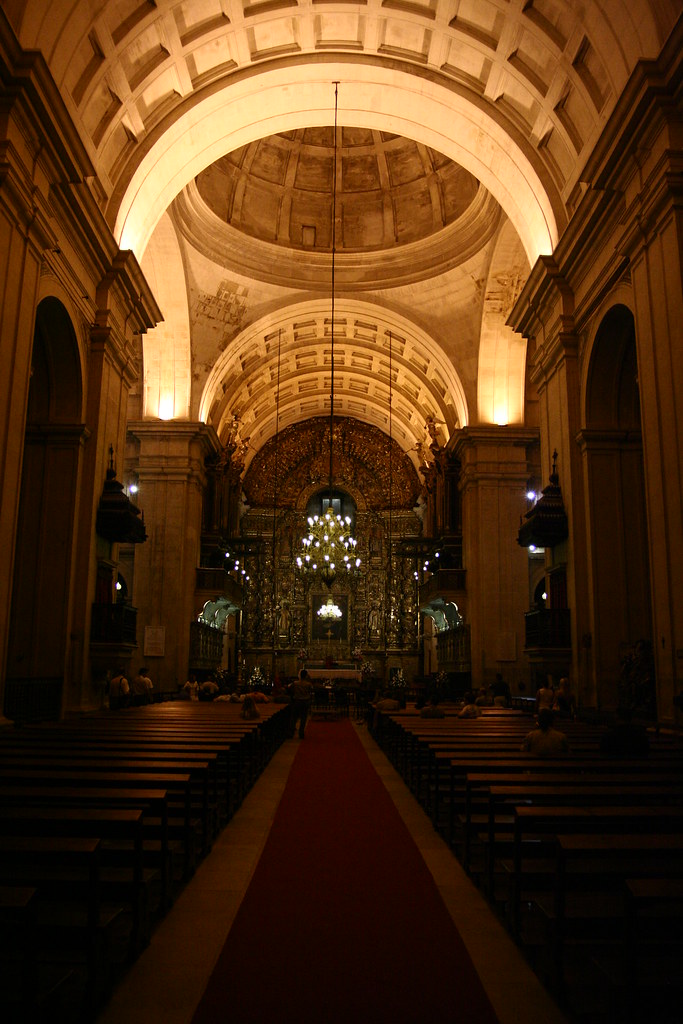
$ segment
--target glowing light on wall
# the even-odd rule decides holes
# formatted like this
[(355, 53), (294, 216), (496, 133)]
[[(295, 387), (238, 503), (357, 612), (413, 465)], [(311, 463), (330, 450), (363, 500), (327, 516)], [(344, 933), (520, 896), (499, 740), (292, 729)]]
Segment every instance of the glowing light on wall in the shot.
[(174, 414), (174, 405), (173, 398), (167, 395), (162, 397), (159, 402), (158, 417), (163, 420), (169, 420), (173, 418)]

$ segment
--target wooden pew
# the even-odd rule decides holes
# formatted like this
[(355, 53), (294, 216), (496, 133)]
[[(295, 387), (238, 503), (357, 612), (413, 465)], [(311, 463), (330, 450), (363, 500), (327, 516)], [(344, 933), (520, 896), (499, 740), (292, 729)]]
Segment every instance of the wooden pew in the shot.
[[(150, 759), (101, 753), (98, 757), (92, 751), (88, 757), (79, 757), (65, 751), (53, 754), (37, 751), (32, 757), (30, 770), (51, 773), (69, 771), (86, 772), (90, 774), (98, 772), (120, 772), (135, 773), (141, 776), (167, 774), (172, 775), (189, 774), (191, 794), (196, 790), (197, 794), (196, 810), (201, 822), (202, 844), (203, 853), (208, 852), (217, 827), (216, 808), (209, 797), (213, 787), (212, 765), (205, 755), (201, 760), (171, 759), (158, 758)], [(0, 754), (0, 779), (10, 777), (13, 770), (26, 770), (25, 758)], [(188, 850), (188, 864), (194, 861), (194, 853)], [(212, 763), (215, 769), (215, 756)]]
[[(568, 938), (569, 900), (577, 894), (587, 896), (590, 907), (596, 893), (603, 892), (607, 883), (616, 891), (617, 885), (636, 878), (681, 879), (681, 860), (683, 853), (683, 834), (667, 832), (647, 832), (641, 829), (636, 833), (604, 834), (560, 834), (557, 838), (557, 846), (551, 927), (554, 981), (558, 992), (562, 993), (564, 986), (564, 949)], [(622, 940), (626, 923), (626, 888), (622, 888), (623, 912), (621, 935)], [(591, 913), (588, 918), (588, 929), (593, 927), (594, 917)]]
[[(679, 805), (600, 805), (592, 806), (563, 804), (545, 807), (515, 806), (514, 811), (514, 846), (509, 909), (511, 927), (515, 935), (519, 933), (521, 893), (525, 888), (534, 890), (534, 897), (544, 888), (556, 890), (555, 915), (558, 922), (562, 921), (566, 884), (566, 866), (563, 857), (555, 855), (556, 841), (574, 834), (607, 836), (630, 832), (638, 827), (645, 836), (649, 833), (680, 833), (683, 839), (683, 807)], [(552, 860), (548, 862), (549, 846)]]
[[(102, 895), (109, 897), (108, 902), (123, 902), (131, 908), (132, 922), (129, 958), (135, 957), (148, 944), (150, 936), (149, 903), (146, 897), (145, 878), (143, 862), (143, 827), (144, 809), (63, 808), (52, 806), (14, 807), (0, 806), (0, 835), (59, 837), (89, 837), (96, 836), (102, 840), (100, 850), (100, 884)], [(112, 840), (126, 843), (125, 858), (121, 858), (107, 843)], [(122, 861), (126, 872), (121, 872), (118, 866)], [(112, 862), (117, 867), (111, 872)]]
[[(449, 774), (447, 836), (452, 841), (454, 830), (456, 809), (464, 807), (468, 774), (487, 773), (491, 775), (502, 775), (516, 772), (553, 774), (558, 780), (568, 773), (579, 773), (587, 775), (619, 773), (646, 778), (650, 776), (680, 776), (683, 766), (677, 759), (654, 761), (643, 759), (610, 759), (599, 753), (557, 758), (537, 758), (521, 752), (514, 756), (507, 754), (497, 758), (494, 751), (486, 755), (473, 754), (455, 758), (448, 758)], [(456, 801), (456, 794), (461, 798)]]
[(0, 785), (25, 786), (45, 786), (90, 789), (88, 788), (113, 789), (148, 789), (156, 787), (162, 787), (167, 790), (169, 801), (177, 800), (182, 814), (183, 826), (185, 872), (191, 874), (193, 867), (191, 859), (193, 846), (191, 825), (190, 778), (189, 773), (143, 773), (116, 771), (80, 771), (76, 768), (72, 769), (54, 770), (45, 773), (38, 770), (18, 768), (6, 768), (0, 771)]
[(74, 885), (80, 885), (82, 891), (83, 919), (67, 930), (71, 933), (69, 939), (60, 925), (59, 911), (56, 916), (57, 923), (56, 940), (62, 936), (62, 954), (69, 944), (77, 963), (82, 956), (86, 969), (86, 980), (83, 1009), (86, 1014), (92, 1015), (108, 994), (109, 978), (106, 951), (103, 947), (101, 928), (109, 923), (110, 918), (105, 920), (101, 912), (99, 885), (100, 863), (100, 842), (99, 838), (29, 837), (0, 835), (0, 863), (5, 878), (20, 866), (24, 874), (35, 879), (34, 886), (40, 899), (37, 907), (38, 921), (36, 935), (39, 945), (35, 956), (53, 955), (49, 946), (52, 918), (48, 895), (54, 899), (63, 894), (64, 903), (77, 910), (74, 900)]
[(486, 876), (486, 890), (493, 893), (493, 867), (496, 854), (500, 855), (501, 832), (507, 833), (512, 846), (513, 806), (522, 802), (538, 806), (568, 802), (587, 805), (599, 803), (610, 804), (641, 803), (649, 799), (656, 803), (683, 803), (683, 777), (676, 779), (657, 774), (642, 776), (638, 773), (600, 772), (588, 773), (584, 772), (546, 773), (541, 770), (533, 772), (496, 774), (485, 772), (467, 774), (465, 808), (462, 818), (463, 844), (463, 866), (469, 871), (472, 838), (479, 833), (485, 845)]
[[(171, 902), (170, 856), (168, 832), (168, 791), (162, 788), (146, 789), (142, 788), (124, 789), (113, 787), (101, 788), (93, 787), (19, 786), (5, 785), (0, 781), (0, 808), (26, 807), (28, 814), (35, 808), (48, 805), (60, 808), (110, 808), (143, 810), (153, 815), (152, 822), (158, 821), (151, 833), (158, 843), (158, 853), (156, 857), (145, 856), (154, 867), (159, 869), (161, 874), (161, 905), (164, 910)], [(150, 819), (146, 817), (144, 827), (146, 831), (150, 829)]]
[(622, 1011), (622, 1017), (630, 1024), (635, 1024), (644, 1019), (675, 1019), (680, 1016), (683, 987), (680, 966), (683, 953), (683, 877), (627, 878), (625, 882), (625, 927), (623, 955), (619, 960), (623, 970), (617, 973), (615, 981), (619, 998), (617, 1004)]

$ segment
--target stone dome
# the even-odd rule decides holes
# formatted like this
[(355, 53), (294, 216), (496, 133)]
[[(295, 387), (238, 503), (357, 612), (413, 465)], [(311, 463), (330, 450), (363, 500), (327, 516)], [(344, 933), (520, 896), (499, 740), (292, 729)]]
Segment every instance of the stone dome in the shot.
[[(336, 250), (351, 253), (379, 251), (424, 239), (460, 218), (474, 200), (480, 185), (469, 172), (433, 149), (403, 137), (372, 129), (343, 127), (337, 129)], [(197, 176), (196, 183), (200, 196), (213, 213), (230, 226), (257, 239), (304, 251), (330, 253), (332, 244), (334, 149), (333, 127), (300, 129), (269, 136), (225, 155)]]

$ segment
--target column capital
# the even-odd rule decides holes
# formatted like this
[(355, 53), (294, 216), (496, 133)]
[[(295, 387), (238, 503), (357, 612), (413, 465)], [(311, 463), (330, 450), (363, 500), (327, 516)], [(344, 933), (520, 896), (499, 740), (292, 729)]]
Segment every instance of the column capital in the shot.
[(147, 481), (184, 482), (194, 477), (201, 486), (205, 481), (205, 458), (221, 449), (214, 429), (203, 422), (183, 421), (140, 420), (128, 422), (128, 462), (135, 462), (139, 476)]
[(529, 451), (539, 445), (539, 430), (519, 427), (497, 427), (488, 425), (480, 427), (469, 427), (459, 431), (454, 453), (461, 461), (460, 484), (462, 489), (483, 481), (505, 487), (512, 485), (524, 487), (529, 473)]

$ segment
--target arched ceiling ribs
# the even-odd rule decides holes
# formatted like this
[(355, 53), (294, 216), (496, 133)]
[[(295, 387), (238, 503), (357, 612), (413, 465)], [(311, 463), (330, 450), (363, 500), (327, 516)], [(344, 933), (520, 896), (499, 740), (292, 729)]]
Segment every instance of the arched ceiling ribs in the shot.
[[(430, 416), (439, 426), (442, 442), (446, 443), (452, 432), (469, 421), (464, 391), (455, 370), (432, 339), (424, 331), (397, 314), (368, 303), (341, 298), (335, 303), (335, 415), (354, 417), (388, 432), (389, 410), (389, 337), (391, 333), (392, 391), (392, 434), (405, 451), (416, 451), (426, 438), (426, 421)], [(280, 335), (280, 428), (314, 416), (329, 414), (330, 378), (330, 301), (326, 299), (302, 303), (262, 319), (233, 340), (213, 368), (205, 384), (200, 403), (200, 418), (214, 427), (220, 436), (226, 433), (235, 416), (240, 421), (241, 438), (250, 437), (248, 459), (275, 433), (275, 391), (277, 383), (278, 330)]]
[(428, 79), (417, 79), (414, 72), (381, 64), (314, 63), (279, 67), (264, 66), (259, 73), (232, 80), (230, 86), (209, 94), (176, 114), (173, 125), (156, 140), (136, 166), (123, 193), (117, 196), (115, 233), (122, 247), (142, 253), (161, 213), (196, 175), (224, 154), (263, 137), (307, 125), (325, 127), (332, 121), (332, 81), (340, 81), (339, 125), (391, 131), (429, 146), (460, 164), (484, 184), (510, 218), (523, 241), (530, 263), (540, 254), (551, 252), (558, 238), (559, 197), (539, 175), (530, 150), (518, 135), (515, 139), (479, 102), (461, 95), (450, 86)]

